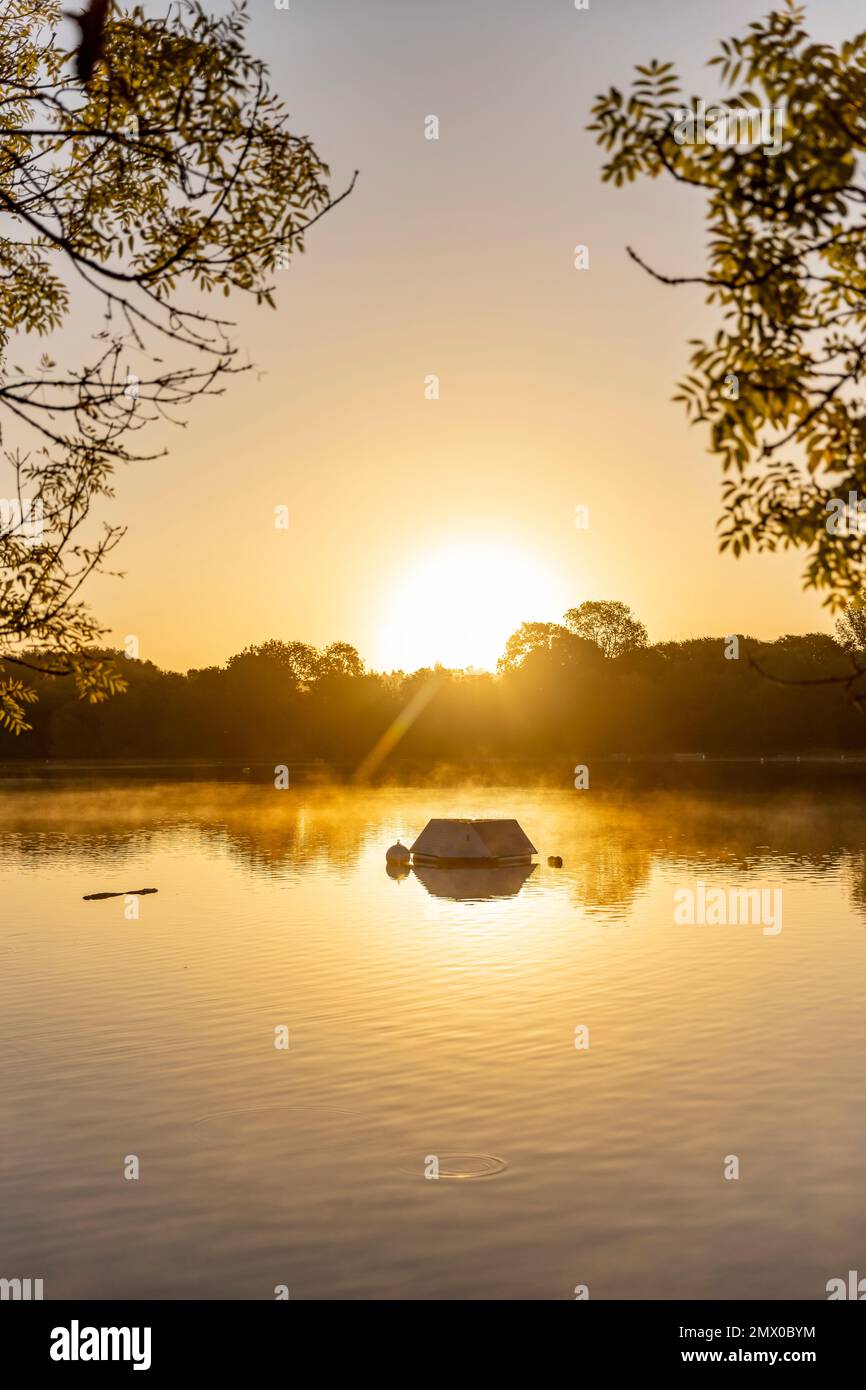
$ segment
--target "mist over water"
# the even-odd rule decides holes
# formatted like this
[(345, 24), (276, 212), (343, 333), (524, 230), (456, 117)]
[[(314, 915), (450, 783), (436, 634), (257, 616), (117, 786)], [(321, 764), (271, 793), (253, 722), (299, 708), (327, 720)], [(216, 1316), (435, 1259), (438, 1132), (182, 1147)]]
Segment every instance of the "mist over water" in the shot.
[[(7, 784), (0, 791), (0, 1110), (5, 1118), (0, 1160), (2, 1271), (43, 1278), (46, 1298), (272, 1298), (279, 1283), (295, 1298), (569, 1298), (584, 1283), (593, 1298), (824, 1298), (827, 1280), (862, 1267), (866, 1222), (861, 1199), (866, 1132), (861, 1076), (866, 1036), (866, 829), (857, 787), (598, 793), (515, 787), (306, 788), (110, 780)], [(409, 844), (430, 816), (516, 816), (539, 851), (535, 872), (473, 888), (460, 878), (387, 877), (384, 850), (399, 837)], [(782, 888), (785, 927), (771, 938), (756, 924), (675, 926), (673, 893), (701, 881), (709, 888)], [(84, 894), (155, 887), (130, 921), (125, 897), (84, 903)], [(424, 1178), (427, 1156), (440, 1155), (444, 1181)], [(124, 1180), (124, 1160), (136, 1154), (141, 1180)], [(740, 1158), (740, 1180), (722, 1177), (730, 1154)], [(289, 1050), (274, 1048), (277, 1027), (289, 1029)], [(589, 1029), (589, 1049), (575, 1049), (577, 1027)]]

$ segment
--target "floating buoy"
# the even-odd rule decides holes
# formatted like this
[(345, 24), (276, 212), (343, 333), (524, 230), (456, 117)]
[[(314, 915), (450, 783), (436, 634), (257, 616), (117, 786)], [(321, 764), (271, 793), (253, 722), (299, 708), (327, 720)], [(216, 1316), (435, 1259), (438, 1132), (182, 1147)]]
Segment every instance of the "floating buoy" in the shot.
[(561, 868), (563, 864), (563, 859), (559, 856), (549, 856), (547, 862), (549, 867)]
[(408, 864), (410, 856), (410, 850), (399, 841), (386, 851), (386, 863), (397, 865)]

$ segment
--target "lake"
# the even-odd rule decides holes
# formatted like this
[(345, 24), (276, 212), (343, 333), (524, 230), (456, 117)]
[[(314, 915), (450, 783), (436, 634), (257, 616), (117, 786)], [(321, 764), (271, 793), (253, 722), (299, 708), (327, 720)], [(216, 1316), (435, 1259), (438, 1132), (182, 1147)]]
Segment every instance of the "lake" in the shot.
[[(866, 791), (849, 786), (606, 792), (504, 787), (351, 789), (107, 778), (0, 783), (0, 1114), (0, 1276), (43, 1278), (46, 1298), (272, 1298), (280, 1285), (295, 1299), (571, 1299), (582, 1285), (592, 1298), (826, 1298), (826, 1281), (866, 1267), (866, 1105)], [(430, 816), (516, 816), (539, 851), (535, 872), (473, 879), (439, 870), (394, 880), (385, 873), (385, 848), (418, 835)], [(781, 930), (768, 932), (759, 921), (675, 922), (675, 893), (780, 889)], [(146, 888), (156, 895), (83, 902), (84, 894)]]

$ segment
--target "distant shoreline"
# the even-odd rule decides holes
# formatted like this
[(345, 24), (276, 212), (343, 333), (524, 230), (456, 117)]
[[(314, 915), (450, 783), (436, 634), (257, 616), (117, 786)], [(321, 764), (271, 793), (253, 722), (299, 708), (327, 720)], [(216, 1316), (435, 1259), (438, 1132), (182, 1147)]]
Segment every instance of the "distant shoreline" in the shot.
[[(676, 783), (710, 781), (720, 773), (735, 772), (750, 779), (774, 772), (795, 775), (810, 772), (851, 776), (866, 774), (866, 751), (853, 753), (818, 752), (798, 754), (706, 754), (576, 755), (574, 764), (559, 757), (534, 761), (482, 758), (474, 763), (443, 761), (432, 763), (393, 760), (366, 784), (354, 782), (355, 765), (319, 762), (288, 762), (290, 786), (416, 785), (443, 786), (469, 783), (492, 786), (521, 783), (572, 790), (575, 764), (580, 760), (589, 768), (590, 787), (606, 789), (647, 779), (650, 773)], [(275, 766), (269, 762), (243, 762), (239, 760), (21, 759), (0, 760), (0, 784), (87, 777), (158, 777), (178, 781), (215, 780), (260, 786), (273, 781)]]

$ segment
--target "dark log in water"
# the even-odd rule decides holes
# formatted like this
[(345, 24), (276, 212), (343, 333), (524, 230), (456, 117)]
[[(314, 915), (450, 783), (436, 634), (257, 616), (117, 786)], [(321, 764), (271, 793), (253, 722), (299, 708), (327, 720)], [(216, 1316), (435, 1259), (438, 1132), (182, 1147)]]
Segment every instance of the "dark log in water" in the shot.
[(84, 895), (83, 900), (87, 901), (100, 900), (122, 896), (138, 896), (157, 893), (159, 891), (154, 888), (146, 888), (137, 890), (127, 890), (119, 892), (102, 892), (88, 895)]

